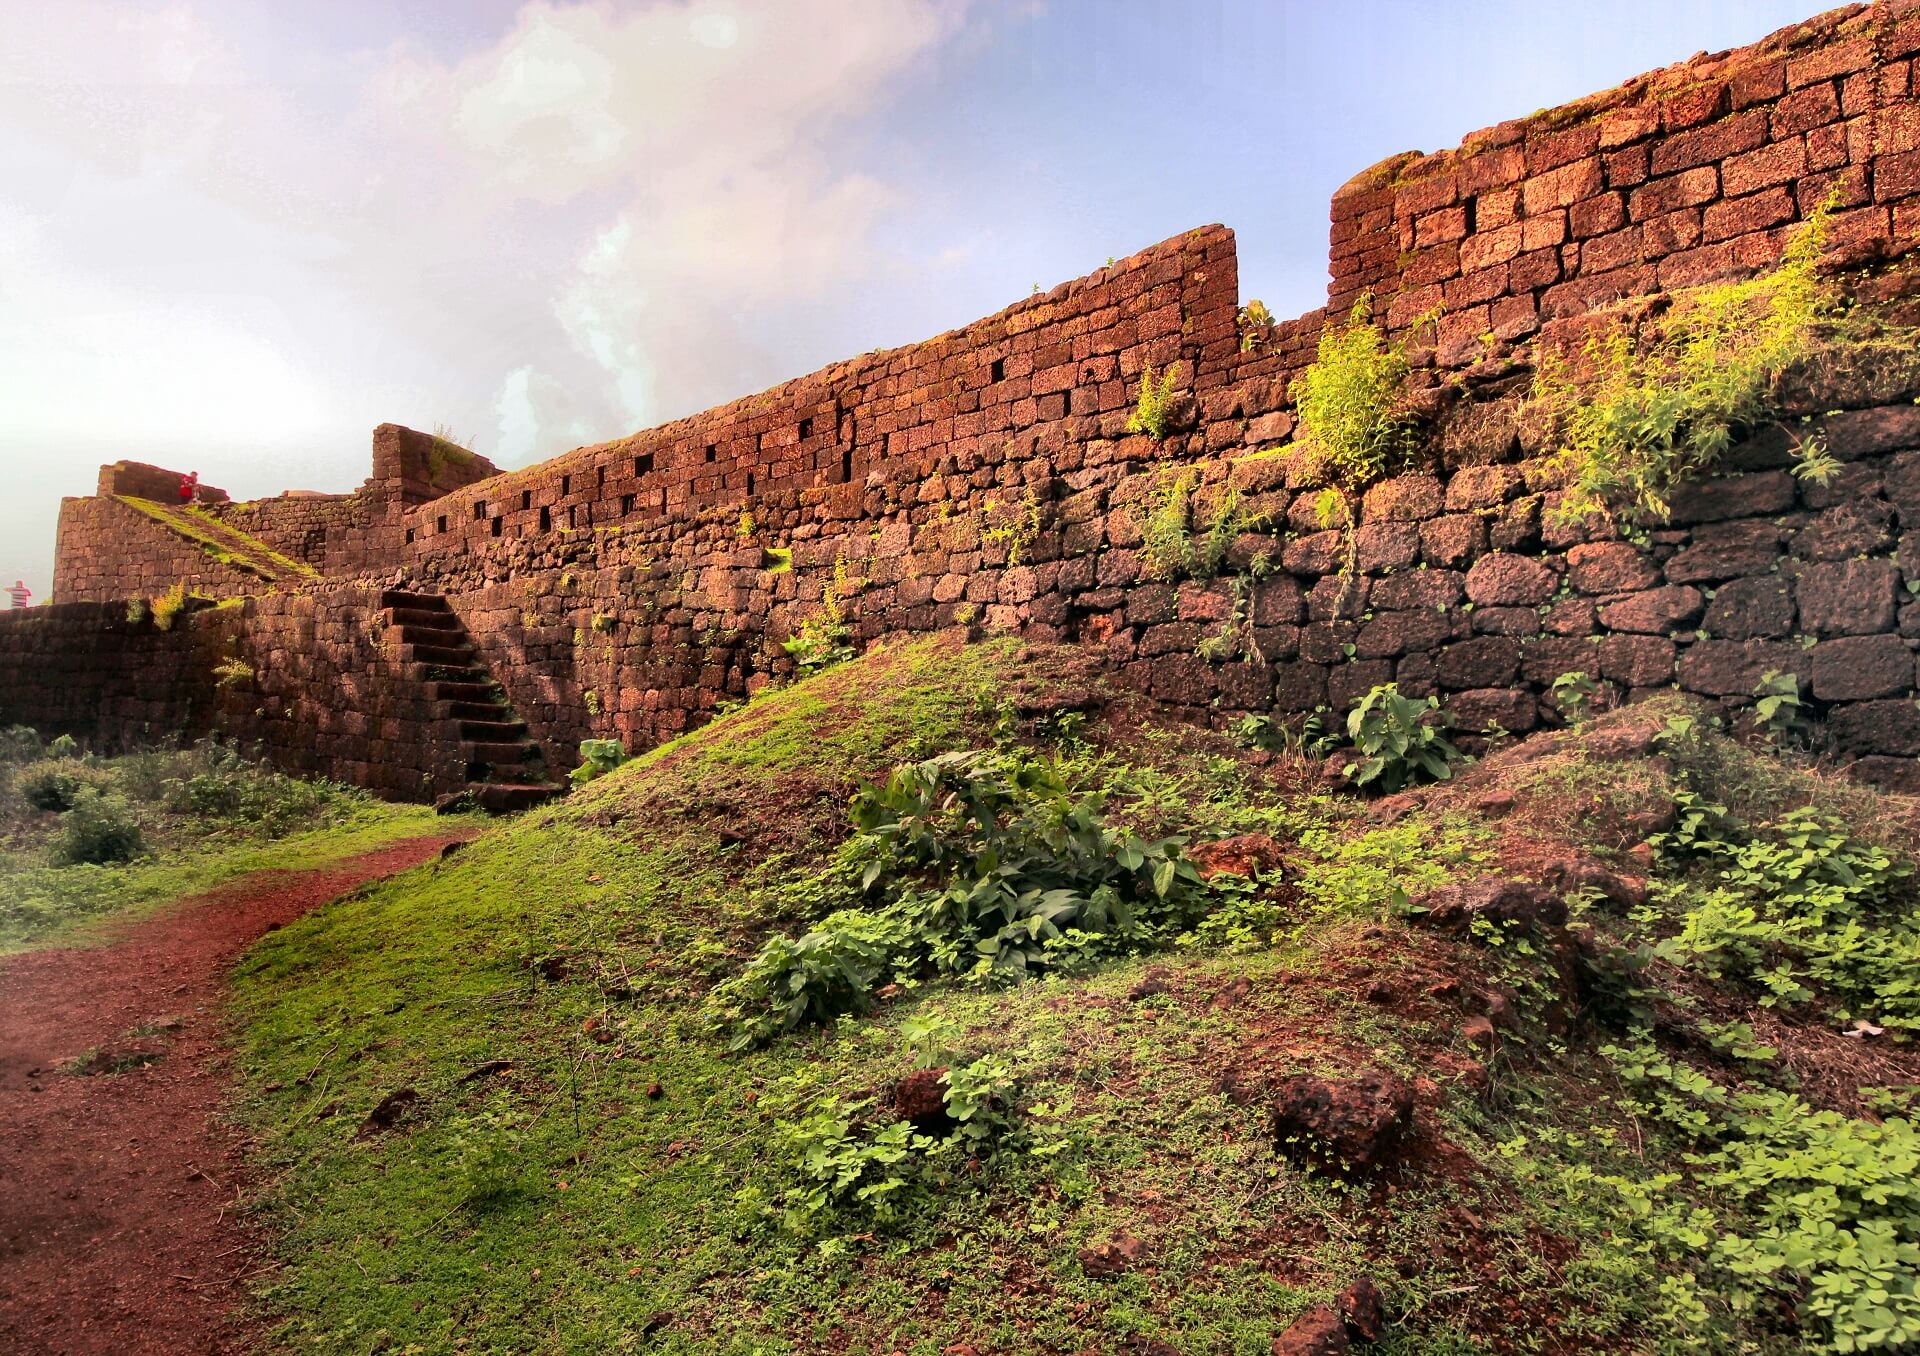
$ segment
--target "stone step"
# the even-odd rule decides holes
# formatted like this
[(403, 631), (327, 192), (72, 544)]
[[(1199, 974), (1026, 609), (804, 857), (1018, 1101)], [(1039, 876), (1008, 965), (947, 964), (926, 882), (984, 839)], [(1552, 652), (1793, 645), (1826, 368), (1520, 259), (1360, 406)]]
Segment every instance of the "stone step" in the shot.
[[(500, 692), (492, 681), (467, 679), (436, 679), (429, 684), (428, 699), (438, 702), (448, 702), (461, 705), (484, 705), (491, 713), (505, 709)], [(448, 718), (460, 718), (460, 712), (448, 712)]]
[(417, 676), (420, 681), (427, 683), (478, 684), (487, 682), (488, 674), (484, 667), (474, 662), (455, 666), (425, 664), (418, 666)]
[(384, 608), (404, 608), (450, 614), (451, 610), (444, 596), (418, 593), (405, 590), (392, 589), (381, 592), (378, 605)]
[(490, 765), (516, 765), (542, 760), (540, 748), (528, 741), (486, 741), (462, 740), (463, 752), (471, 763), (484, 763)]
[(460, 645), (403, 643), (400, 656), (402, 662), (418, 663), (450, 669), (464, 669), (475, 668), (473, 652), (470, 645), (464, 643)]
[(467, 654), (473, 653), (473, 647), (464, 628), (432, 628), (409, 624), (402, 624), (397, 628), (401, 643), (433, 649), (442, 649)]
[(411, 607), (396, 607), (387, 609), (390, 622), (403, 628), (414, 628), (438, 632), (464, 633), (466, 629), (456, 614), (445, 610), (438, 611)]
[(524, 732), (525, 722), (519, 719), (507, 703), (496, 698), (476, 700), (464, 699), (451, 700), (437, 699), (436, 718), (464, 722), (507, 722), (515, 724)]
[(491, 718), (463, 719), (459, 721), (460, 736), (463, 742), (478, 744), (503, 744), (524, 742), (527, 732), (526, 722), (517, 718), (502, 718), (503, 710), (496, 708)]
[(483, 810), (493, 814), (510, 813), (534, 807), (562, 793), (564, 788), (546, 783), (515, 783), (490, 782), (473, 784), (468, 791)]

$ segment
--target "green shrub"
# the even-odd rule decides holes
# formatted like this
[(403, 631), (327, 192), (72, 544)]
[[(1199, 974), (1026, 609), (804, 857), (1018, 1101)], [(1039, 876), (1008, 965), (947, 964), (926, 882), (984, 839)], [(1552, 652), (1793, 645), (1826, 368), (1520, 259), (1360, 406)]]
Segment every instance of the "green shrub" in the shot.
[(1623, 1232), (1672, 1268), (1661, 1290), (1667, 1317), (1697, 1329), (1723, 1311), (1743, 1323), (1772, 1329), (1786, 1307), (1798, 1314), (1806, 1351), (1907, 1350), (1920, 1339), (1920, 1132), (1904, 1114), (1874, 1121), (1814, 1108), (1788, 1092), (1728, 1089), (1644, 1043), (1604, 1049), (1629, 1092), (1624, 1110), (1674, 1142), (1679, 1170), (1608, 1176), (1585, 1166), (1563, 1168), (1560, 1178), (1571, 1194), (1611, 1205)]
[(963, 1182), (1008, 1149), (1027, 1146), (1018, 1128), (1014, 1078), (1006, 1061), (991, 1055), (949, 1065), (940, 1076), (943, 1106), (951, 1127), (940, 1133), (924, 1132), (906, 1119), (887, 1119), (873, 1098), (850, 1100), (833, 1094), (820, 1095), (807, 1075), (778, 1084), (765, 1101), (775, 1114), (772, 1142), (796, 1182), (778, 1193), (770, 1208), (793, 1231), (811, 1235), (832, 1219), (851, 1226), (888, 1224), (930, 1193)]
[(627, 751), (621, 741), (612, 739), (589, 739), (580, 742), (578, 749), (581, 762), (568, 775), (575, 785), (583, 785), (613, 771), (628, 760)]
[(23, 763), (42, 757), (45, 748), (38, 733), (33, 727), (20, 724), (0, 729), (0, 763)]
[[(1561, 442), (1553, 462), (1571, 477), (1557, 512), (1564, 521), (1612, 509), (1631, 521), (1665, 521), (1673, 489), (1711, 470), (1738, 431), (1772, 416), (1774, 382), (1781, 373), (1811, 352), (1815, 325), (1832, 303), (1814, 270), (1828, 231), (1824, 207), (1797, 230), (1776, 270), (1751, 280), (1700, 287), (1676, 293), (1673, 308), (1634, 334), (1622, 325), (1589, 339), (1578, 363), (1553, 350), (1541, 351), (1529, 411), (1547, 423)], [(1816, 477), (1831, 472), (1832, 462), (1811, 445), (1803, 448), (1802, 472)]]
[(1447, 780), (1461, 755), (1435, 725), (1446, 720), (1439, 698), (1430, 696), (1424, 700), (1402, 695), (1394, 683), (1375, 687), (1360, 700), (1348, 717), (1348, 738), (1361, 760), (1346, 767), (1346, 774), (1354, 786), (1394, 793), (1420, 780)]
[(153, 599), (151, 606), (151, 616), (157, 630), (170, 631), (181, 614), (186, 610), (189, 600), (184, 581), (180, 581), (165, 593)]
[(103, 864), (129, 861), (145, 851), (142, 833), (124, 797), (83, 786), (74, 798), (62, 821), (61, 831), (54, 843), (54, 860), (58, 865)]
[(1099, 797), (1074, 798), (1055, 764), (1018, 751), (953, 753), (896, 769), (884, 785), (864, 787), (853, 800), (855, 834), (842, 851), (840, 865), (857, 897), (880, 898), (880, 904), (840, 910), (798, 939), (772, 938), (739, 977), (716, 989), (713, 1017), (736, 1032), (736, 1049), (845, 1011), (865, 1011), (873, 990), (888, 979), (948, 976), (980, 983), (1011, 983), (1049, 968), (1163, 944), (1199, 915), (1205, 888), (1177, 838), (1149, 841), (1103, 822)]
[(65, 812), (71, 809), (84, 791), (103, 788), (104, 776), (74, 760), (48, 758), (23, 766), (13, 776), (13, 790), (32, 808), (43, 811)]
[(1177, 398), (1175, 388), (1181, 365), (1177, 362), (1170, 365), (1157, 380), (1151, 363), (1143, 367), (1136, 408), (1129, 417), (1125, 428), (1131, 433), (1145, 433), (1156, 441), (1164, 440), (1170, 430), (1172, 410)]
[(1910, 863), (1846, 833), (1842, 825), (1810, 808), (1797, 809), (1750, 835), (1731, 822), (1722, 809), (1691, 798), (1682, 805), (1682, 821), (1655, 843), (1666, 853), (1687, 852), (1720, 864), (1716, 880), (1707, 890), (1690, 895), (1681, 929), (1658, 948), (1663, 958), (1758, 988), (1763, 1005), (1799, 1006), (1824, 999), (1842, 1020), (1863, 1017), (1890, 1028), (1920, 1029), (1920, 920)]
[(1180, 578), (1188, 567), (1192, 551), (1191, 536), (1188, 521), (1192, 488), (1192, 474), (1185, 471), (1164, 476), (1146, 496), (1144, 513), (1140, 519), (1142, 538), (1141, 556), (1143, 571), (1149, 578), (1172, 581)]
[(223, 688), (234, 687), (251, 681), (256, 675), (255, 667), (238, 655), (228, 657), (214, 667), (212, 671), (216, 678), (216, 686)]
[[(212, 820), (247, 825), (268, 837), (277, 837), (296, 829), (311, 826), (337, 800), (364, 799), (364, 793), (330, 783), (297, 779), (248, 761), (235, 747), (209, 739), (177, 757), (175, 775), (165, 780), (165, 802), (168, 810)], [(141, 795), (141, 785), (126, 781), (128, 788)]]
[(855, 652), (851, 644), (852, 631), (846, 620), (845, 600), (856, 587), (850, 580), (844, 557), (836, 560), (833, 574), (824, 587), (820, 609), (803, 620), (798, 628), (782, 645), (786, 653), (795, 660), (800, 676), (805, 677), (851, 659)]
[(1228, 485), (1215, 488), (1207, 498), (1204, 515), (1198, 506), (1194, 473), (1185, 470), (1164, 475), (1147, 494), (1139, 521), (1142, 534), (1142, 571), (1150, 578), (1172, 582), (1183, 578), (1212, 579), (1220, 574), (1232, 544), (1241, 533), (1258, 529), (1264, 518), (1246, 513), (1238, 490)]
[(1411, 448), (1414, 422), (1404, 403), (1404, 385), (1409, 368), (1403, 351), (1370, 322), (1372, 298), (1364, 295), (1356, 302), (1345, 324), (1327, 328), (1319, 339), (1316, 360), (1295, 378), (1290, 388), (1302, 425), (1297, 441), (1311, 444), (1323, 457), (1336, 482), (1354, 490), (1388, 473)]

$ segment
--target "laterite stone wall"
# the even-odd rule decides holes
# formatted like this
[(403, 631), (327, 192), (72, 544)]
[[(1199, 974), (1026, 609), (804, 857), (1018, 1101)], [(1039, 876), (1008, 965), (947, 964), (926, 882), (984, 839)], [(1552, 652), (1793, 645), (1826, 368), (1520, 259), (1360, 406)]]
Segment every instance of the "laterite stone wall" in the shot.
[[(1670, 522), (1640, 534), (1559, 522), (1550, 452), (1519, 416), (1535, 343), (1570, 343), (1616, 302), (1767, 268), (1817, 206), (1832, 204), (1829, 265), (1842, 288), (1908, 322), (1920, 318), (1911, 252), (1920, 222), (1920, 9), (1905, 1), (1835, 10), (1739, 50), (1705, 54), (1584, 100), (1479, 132), (1451, 151), (1395, 156), (1344, 185), (1332, 202), (1328, 307), (1288, 321), (1243, 319), (1234, 236), (1206, 225), (926, 343), (860, 357), (699, 415), (510, 473), (393, 424), (375, 431), (372, 479), (349, 497), (257, 501), (213, 510), (333, 578), (445, 592), (555, 767), (588, 735), (649, 744), (793, 671), (781, 643), (834, 600), (858, 640), (948, 628), (989, 628), (1099, 648), (1122, 680), (1205, 719), (1344, 706), (1380, 681), (1443, 694), (1467, 728), (1524, 731), (1554, 715), (1543, 694), (1560, 672), (1587, 670), (1624, 697), (1674, 684), (1738, 709), (1766, 669), (1796, 671), (1862, 776), (1920, 784), (1920, 710), (1913, 707), (1920, 619), (1920, 358), (1901, 349), (1831, 354), (1788, 380), (1781, 396), (1795, 434), (1821, 433), (1845, 470), (1826, 488), (1793, 477), (1787, 428), (1759, 430), (1728, 458), (1725, 475), (1687, 489)], [(1346, 537), (1318, 524), (1308, 459), (1294, 457), (1290, 386), (1326, 327), (1362, 299), (1409, 348), (1423, 448), (1403, 473), (1366, 491), (1346, 572)], [(316, 711), (371, 710), (351, 683), (378, 663), (331, 629), (309, 674), (295, 598), (246, 605), (293, 686), (259, 707), (286, 759), (316, 757), (397, 791), (396, 778), (432, 779), (434, 760), (395, 694), (378, 739)], [(1155, 577), (1142, 546), (1151, 508), (1178, 482), (1201, 532), (1230, 488), (1248, 519), (1214, 578)], [(63, 512), (62, 574), (76, 589), (151, 592), (156, 573), (92, 499)], [(1127, 428), (1142, 374), (1174, 368), (1179, 396), (1164, 438)], [(323, 591), (327, 627), (347, 626), (353, 594)], [(0, 653), (26, 635), (0, 627)]]

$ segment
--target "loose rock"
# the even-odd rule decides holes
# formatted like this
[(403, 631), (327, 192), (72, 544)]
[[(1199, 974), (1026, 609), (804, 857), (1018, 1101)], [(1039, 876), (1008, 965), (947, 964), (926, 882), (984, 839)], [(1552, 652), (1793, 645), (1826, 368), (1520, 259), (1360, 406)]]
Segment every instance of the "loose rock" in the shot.
[(1330, 1305), (1318, 1304), (1302, 1313), (1288, 1329), (1272, 1342), (1273, 1356), (1338, 1356), (1351, 1350), (1346, 1328), (1339, 1314)]
[(1297, 1159), (1307, 1159), (1357, 1173), (1377, 1166), (1400, 1144), (1411, 1122), (1414, 1098), (1409, 1082), (1386, 1070), (1370, 1070), (1350, 1079), (1332, 1080), (1299, 1074), (1276, 1084), (1273, 1102), (1276, 1152)]
[(1533, 927), (1563, 927), (1568, 919), (1564, 899), (1545, 886), (1491, 875), (1437, 888), (1416, 902), (1425, 912), (1425, 921), (1433, 926), (1463, 930), (1479, 917), (1500, 924), (1516, 924)]

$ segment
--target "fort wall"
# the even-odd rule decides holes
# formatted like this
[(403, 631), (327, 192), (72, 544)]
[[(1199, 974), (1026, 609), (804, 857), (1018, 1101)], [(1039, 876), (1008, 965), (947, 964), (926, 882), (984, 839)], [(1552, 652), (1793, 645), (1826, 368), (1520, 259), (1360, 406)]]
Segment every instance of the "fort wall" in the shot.
[[(1205, 718), (1343, 707), (1378, 682), (1442, 694), (1467, 728), (1523, 731), (1554, 715), (1545, 692), (1559, 673), (1583, 669), (1629, 696), (1671, 683), (1738, 707), (1767, 669), (1796, 672), (1865, 776), (1915, 785), (1920, 729), (1913, 705), (1920, 612), (1920, 367), (1906, 354), (1812, 365), (1782, 393), (1797, 434), (1821, 433), (1845, 469), (1828, 487), (1794, 478), (1784, 429), (1761, 429), (1677, 501), (1671, 522), (1631, 537), (1555, 518), (1560, 478), (1518, 414), (1534, 341), (1555, 340), (1616, 301), (1764, 269), (1822, 203), (1847, 289), (1900, 310), (1919, 287), (1904, 263), (1920, 225), (1920, 13), (1900, 4), (1839, 9), (1734, 52), (1707, 54), (1587, 99), (1475, 134), (1453, 151), (1397, 156), (1354, 178), (1332, 201), (1328, 307), (1286, 322), (1242, 316), (1233, 233), (1207, 225), (923, 344), (858, 357), (699, 415), (509, 474), (411, 429), (376, 430), (372, 480), (353, 495), (209, 507), (290, 557), (364, 589), (376, 580), (443, 594), (554, 766), (589, 735), (648, 745), (793, 672), (784, 641), (831, 609), (861, 643), (902, 632), (984, 627), (1100, 648), (1122, 680)], [(1362, 300), (1409, 348), (1426, 442), (1411, 467), (1366, 492), (1346, 571), (1346, 536), (1317, 522), (1315, 484), (1291, 449), (1290, 387), (1326, 325)], [(1157, 578), (1143, 549), (1145, 528), (1179, 481), (1197, 531), (1228, 486), (1246, 516), (1216, 578)], [(63, 566), (56, 600), (148, 593), (177, 560), (144, 546), (121, 565)], [(62, 514), (62, 561), (112, 561), (124, 525), (107, 500), (74, 500)], [(1143, 372), (1175, 369), (1179, 398), (1163, 439), (1128, 427)], [(253, 599), (241, 615), (273, 636), (294, 600)], [(349, 674), (366, 656), (338, 647), (314, 700)], [(418, 779), (433, 758), (396, 749), (392, 734), (377, 752)], [(326, 737), (318, 723), (276, 739), (293, 760)], [(304, 706), (267, 704), (271, 720), (318, 721)], [(355, 596), (323, 589), (329, 618)], [(369, 746), (354, 775), (382, 778)], [(0, 683), (0, 710), (21, 705), (14, 688)], [(0, 623), (0, 654), (19, 635)]]

